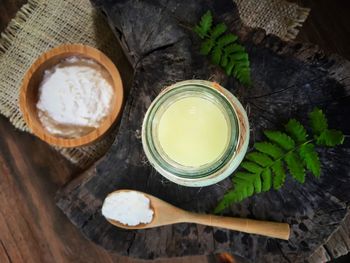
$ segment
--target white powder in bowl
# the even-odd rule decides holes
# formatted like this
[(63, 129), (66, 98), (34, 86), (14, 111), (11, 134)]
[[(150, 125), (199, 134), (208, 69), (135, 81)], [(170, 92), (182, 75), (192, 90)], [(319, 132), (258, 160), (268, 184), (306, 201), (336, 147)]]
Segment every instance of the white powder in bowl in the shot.
[(115, 220), (125, 225), (134, 226), (144, 223), (146, 224), (152, 222), (154, 212), (150, 207), (150, 200), (144, 195), (135, 191), (126, 191), (124, 192), (118, 192), (108, 195), (104, 201), (102, 208), (102, 212), (103, 216), (109, 219)]
[(86, 134), (99, 126), (101, 122), (110, 112), (113, 93), (111, 78), (108, 72), (98, 63), (90, 59), (75, 57), (70, 57), (62, 61), (50, 69), (45, 71), (44, 76), (39, 88), (39, 97), (37, 107), (40, 120), (44, 126), (50, 133), (64, 137), (78, 137)]

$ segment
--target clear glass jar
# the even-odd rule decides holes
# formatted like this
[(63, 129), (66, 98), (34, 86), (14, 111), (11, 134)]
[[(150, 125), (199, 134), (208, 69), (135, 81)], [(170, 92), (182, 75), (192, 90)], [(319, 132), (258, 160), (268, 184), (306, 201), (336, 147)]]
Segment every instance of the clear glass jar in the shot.
[[(228, 91), (216, 83), (202, 80), (189, 80), (177, 83), (163, 90), (151, 104), (145, 115), (142, 128), (142, 142), (144, 151), (149, 161), (158, 172), (169, 180), (181, 185), (187, 186), (198, 187), (214, 184), (222, 180), (231, 174), (238, 166), (246, 153), (249, 141), (249, 123), (245, 112), (239, 101)], [(227, 129), (227, 137), (224, 149), (215, 159), (202, 165), (196, 166), (183, 165), (171, 158), (164, 150), (159, 139), (159, 124), (162, 117), (170, 106), (185, 98), (201, 98), (215, 105), (220, 111), (225, 120)]]

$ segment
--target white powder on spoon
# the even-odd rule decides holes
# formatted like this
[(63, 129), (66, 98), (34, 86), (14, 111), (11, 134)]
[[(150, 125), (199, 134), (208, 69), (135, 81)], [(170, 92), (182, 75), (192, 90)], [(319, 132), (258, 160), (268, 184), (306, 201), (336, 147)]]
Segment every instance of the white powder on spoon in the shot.
[(111, 77), (103, 67), (93, 60), (76, 57), (71, 57), (62, 61), (51, 69), (45, 71), (44, 76), (39, 88), (39, 99), (37, 105), (38, 112), (40, 120), (45, 128), (51, 133), (65, 137), (78, 137), (86, 134), (95, 128), (99, 127), (102, 120), (110, 113), (113, 90), (111, 83)]
[(134, 226), (138, 225), (142, 223), (146, 224), (152, 222), (154, 212), (150, 207), (150, 200), (144, 195), (135, 191), (125, 191), (121, 192), (116, 192), (108, 195), (104, 201), (102, 208), (102, 212), (103, 216), (109, 219), (115, 220), (125, 225)]

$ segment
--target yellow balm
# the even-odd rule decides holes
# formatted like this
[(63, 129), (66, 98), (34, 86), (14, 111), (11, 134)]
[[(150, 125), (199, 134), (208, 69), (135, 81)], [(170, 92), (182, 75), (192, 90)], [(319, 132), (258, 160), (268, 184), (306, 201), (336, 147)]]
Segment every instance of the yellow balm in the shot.
[(158, 140), (163, 150), (169, 158), (183, 166), (197, 167), (214, 162), (221, 157), (225, 150), (229, 141), (229, 129), (227, 121), (221, 109), (213, 102), (205, 98), (192, 96), (179, 99), (171, 104), (164, 112), (160, 118), (158, 126)]

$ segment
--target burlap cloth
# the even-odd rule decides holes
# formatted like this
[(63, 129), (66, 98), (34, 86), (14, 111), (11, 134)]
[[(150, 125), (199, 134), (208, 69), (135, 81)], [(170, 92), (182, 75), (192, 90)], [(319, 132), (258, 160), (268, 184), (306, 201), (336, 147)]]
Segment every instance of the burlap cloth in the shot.
[[(122, 52), (103, 17), (96, 13), (88, 0), (29, 0), (28, 4), (24, 5), (1, 35), (0, 46), (0, 113), (7, 117), (16, 128), (25, 131), (30, 132), (23, 119), (18, 106), (18, 96), (23, 76), (29, 67), (40, 54), (51, 48), (64, 43), (81, 43), (96, 47), (110, 57), (117, 66), (122, 60)], [(299, 33), (297, 29), (306, 18), (309, 10), (281, 0), (236, 0), (243, 22), (252, 27), (262, 27), (269, 33), (275, 34), (286, 40), (294, 38)], [(92, 145), (78, 148), (62, 149), (56, 148), (60, 153), (72, 162), (81, 167), (85, 167), (105, 153), (113, 141), (116, 131), (114, 130), (102, 140)]]

